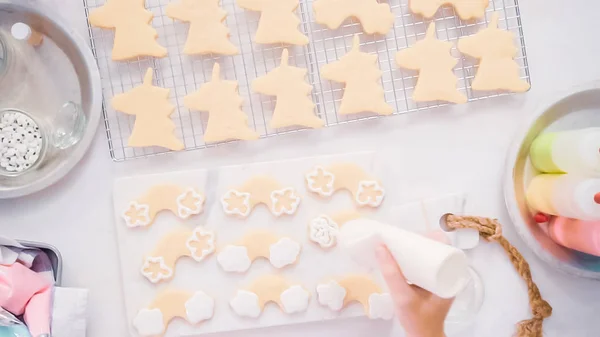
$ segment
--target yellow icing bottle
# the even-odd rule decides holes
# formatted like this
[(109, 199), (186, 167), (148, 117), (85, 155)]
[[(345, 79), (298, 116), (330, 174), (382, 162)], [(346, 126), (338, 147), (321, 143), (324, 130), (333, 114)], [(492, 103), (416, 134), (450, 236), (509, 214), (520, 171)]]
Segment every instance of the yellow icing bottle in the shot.
[(533, 178), (528, 187), (526, 193), (526, 198), (528, 203), (531, 208), (537, 211), (548, 214), (583, 220), (600, 220), (600, 179), (596, 178), (586, 178), (570, 174), (542, 174)]
[(530, 157), (533, 165), (540, 171), (546, 173), (575, 173), (583, 175), (589, 175), (600, 176), (600, 128), (587, 128), (585, 129), (546, 133), (539, 136), (534, 140), (530, 149)]

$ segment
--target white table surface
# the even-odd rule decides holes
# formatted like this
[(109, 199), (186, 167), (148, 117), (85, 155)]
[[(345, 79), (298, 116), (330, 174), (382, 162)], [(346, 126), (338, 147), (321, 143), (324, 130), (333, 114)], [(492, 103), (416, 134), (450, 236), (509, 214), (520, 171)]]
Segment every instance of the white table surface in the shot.
[[(123, 306), (112, 213), (111, 189), (113, 180), (119, 176), (187, 168), (213, 167), (230, 164), (361, 150), (379, 150), (389, 154), (390, 167), (397, 171), (397, 181), (393, 182), (407, 200), (428, 194), (463, 191), (470, 195), (468, 210), (479, 215), (499, 218), (505, 225), (505, 234), (530, 262), (533, 275), (543, 295), (554, 308), (553, 316), (545, 322), (545, 336), (600, 336), (600, 283), (571, 277), (552, 270), (532, 254), (518, 237), (511, 226), (503, 201), (501, 188), (505, 154), (516, 128), (537, 105), (550, 99), (555, 91), (600, 79), (600, 47), (596, 32), (600, 32), (600, 2), (587, 0), (529, 0), (520, 2), (533, 88), (526, 94), (477, 102), (458, 107), (446, 108), (342, 126), (311, 133), (299, 133), (273, 139), (258, 141), (255, 151), (241, 153), (231, 146), (114, 164), (110, 158), (102, 125), (87, 156), (65, 179), (49, 189), (28, 197), (0, 202), (0, 233), (16, 238), (47, 242), (58, 247), (64, 258), (64, 286), (90, 288), (88, 336), (127, 336), (127, 328)], [(511, 336), (516, 322), (529, 317), (526, 288), (515, 272), (499, 246), (484, 244), (470, 254), (472, 263), (483, 279), (485, 287), (485, 301), (475, 325), (460, 336)], [(304, 336), (325, 337), (380, 336), (384, 333), (367, 321), (335, 322), (265, 330), (249, 333), (225, 334), (229, 336)], [(60, 3), (63, 15), (72, 19), (86, 34), (81, 1), (67, 0), (39, 0)]]

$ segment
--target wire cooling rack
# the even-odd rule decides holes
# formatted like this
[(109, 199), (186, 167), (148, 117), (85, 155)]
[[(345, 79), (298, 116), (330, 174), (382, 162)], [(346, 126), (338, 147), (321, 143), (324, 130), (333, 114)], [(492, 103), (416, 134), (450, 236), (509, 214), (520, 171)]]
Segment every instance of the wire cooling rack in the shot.
[[(112, 97), (142, 83), (145, 70), (152, 66), (156, 85), (171, 89), (171, 99), (177, 108), (171, 117), (177, 126), (176, 134), (184, 142), (186, 151), (218, 145), (202, 141), (208, 114), (190, 110), (183, 106), (183, 97), (193, 92), (210, 79), (213, 62), (220, 62), (222, 78), (239, 81), (239, 95), (245, 100), (242, 109), (249, 115), (249, 123), (263, 138), (301, 130), (296, 128), (270, 129), (268, 125), (275, 105), (275, 98), (254, 93), (250, 89), (251, 82), (279, 65), (282, 49), (287, 47), (290, 54), (290, 64), (308, 69), (307, 81), (313, 86), (312, 96), (317, 114), (330, 126), (376, 117), (368, 114), (339, 117), (337, 112), (343, 93), (343, 85), (320, 79), (320, 67), (341, 58), (351, 48), (353, 35), (360, 32), (361, 50), (378, 55), (379, 68), (384, 72), (381, 80), (387, 102), (393, 106), (395, 115), (445, 105), (439, 102), (417, 103), (411, 100), (417, 73), (399, 69), (393, 60), (396, 52), (410, 46), (424, 37), (429, 22), (435, 20), (438, 39), (456, 42), (459, 37), (472, 35), (487, 25), (493, 11), (499, 12), (499, 27), (514, 32), (518, 54), (516, 58), (523, 79), (530, 81), (518, 0), (490, 0), (485, 19), (474, 21), (461, 21), (450, 6), (439, 10), (434, 19), (426, 20), (409, 12), (407, 0), (388, 0), (396, 19), (393, 28), (386, 36), (364, 34), (357, 20), (349, 20), (337, 30), (330, 30), (314, 22), (311, 0), (301, 0), (296, 13), (302, 22), (299, 29), (311, 39), (307, 46), (262, 45), (252, 42), (258, 23), (259, 13), (247, 11), (239, 7), (234, 0), (222, 0), (221, 7), (228, 12), (226, 22), (231, 34), (230, 40), (240, 49), (240, 54), (233, 56), (189, 56), (181, 54), (187, 36), (188, 24), (173, 20), (165, 15), (165, 7), (171, 0), (146, 0), (146, 8), (154, 14), (152, 25), (158, 32), (158, 42), (169, 50), (168, 56), (161, 59), (143, 57), (125, 62), (111, 61), (111, 54), (114, 36), (113, 31), (89, 27), (91, 46), (99, 67), (103, 85), (105, 123), (111, 157), (118, 161), (164, 153), (169, 151), (158, 147), (138, 148), (127, 147), (127, 141), (136, 118), (113, 110), (109, 103)], [(454, 46), (452, 53), (459, 61), (455, 69), (459, 89), (472, 101), (507, 94), (500, 92), (476, 92), (471, 90), (470, 84), (477, 68), (475, 60), (461, 55)], [(83, 0), (86, 18), (91, 10), (104, 4), (105, 0)]]

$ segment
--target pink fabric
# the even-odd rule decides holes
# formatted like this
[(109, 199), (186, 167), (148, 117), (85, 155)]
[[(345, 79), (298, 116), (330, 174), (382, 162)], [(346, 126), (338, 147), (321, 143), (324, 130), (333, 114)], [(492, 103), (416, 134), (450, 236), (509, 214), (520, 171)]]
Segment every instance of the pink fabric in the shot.
[(42, 276), (19, 263), (15, 263), (11, 265), (0, 265), (0, 306), (12, 313), (16, 315), (24, 315), (25, 322), (28, 326), (32, 336), (37, 336), (50, 333), (50, 315), (52, 296), (52, 283), (47, 280)]

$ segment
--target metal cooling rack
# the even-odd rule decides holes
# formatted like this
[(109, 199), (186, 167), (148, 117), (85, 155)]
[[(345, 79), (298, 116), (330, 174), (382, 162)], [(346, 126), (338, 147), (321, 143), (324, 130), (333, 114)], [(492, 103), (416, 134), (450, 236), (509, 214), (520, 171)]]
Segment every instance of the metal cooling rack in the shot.
[[(283, 45), (259, 45), (252, 42), (258, 23), (259, 13), (247, 11), (237, 6), (234, 0), (222, 0), (221, 7), (228, 12), (226, 22), (231, 34), (231, 41), (241, 50), (237, 56), (186, 56), (181, 53), (187, 36), (188, 24), (173, 20), (165, 15), (165, 7), (170, 0), (146, 0), (146, 8), (155, 14), (151, 25), (159, 32), (158, 42), (168, 49), (169, 55), (163, 59), (141, 58), (125, 62), (113, 62), (111, 58), (114, 33), (110, 30), (89, 27), (91, 46), (99, 67), (103, 85), (105, 123), (111, 157), (118, 161), (164, 153), (169, 150), (154, 147), (134, 148), (127, 146), (127, 140), (131, 132), (135, 117), (114, 111), (108, 102), (116, 94), (124, 92), (141, 83), (146, 69), (153, 66), (155, 73), (155, 84), (171, 89), (171, 99), (177, 108), (171, 117), (177, 126), (176, 134), (184, 142), (186, 150), (199, 149), (218, 145), (223, 143), (207, 144), (202, 140), (208, 114), (189, 110), (183, 106), (183, 97), (197, 90), (202, 83), (209, 81), (213, 63), (219, 61), (223, 78), (239, 81), (239, 95), (244, 99), (243, 110), (248, 114), (251, 125), (263, 138), (301, 130), (290, 128), (273, 130), (267, 127), (275, 104), (275, 98), (250, 92), (250, 85), (253, 80), (278, 66)], [(416, 72), (398, 69), (393, 58), (397, 51), (412, 45), (424, 36), (429, 21), (409, 13), (408, 0), (388, 0), (396, 19), (393, 28), (386, 36), (370, 36), (362, 34), (360, 24), (355, 20), (350, 20), (337, 30), (329, 30), (315, 23), (311, 0), (301, 0), (296, 13), (302, 22), (300, 28), (311, 40), (305, 47), (289, 46), (291, 64), (308, 69), (308, 82), (313, 85), (312, 97), (319, 116), (330, 126), (377, 117), (366, 114), (344, 117), (337, 116), (337, 111), (343, 92), (343, 85), (320, 79), (320, 66), (338, 59), (351, 49), (352, 35), (361, 32), (361, 50), (378, 55), (379, 68), (384, 72), (381, 80), (387, 102), (393, 106), (396, 115), (446, 105), (441, 103), (416, 103), (410, 99), (416, 80)], [(516, 60), (520, 67), (522, 78), (529, 82), (529, 72), (518, 4), (518, 0), (491, 0), (484, 20), (469, 22), (460, 20), (450, 6), (440, 9), (435, 18), (438, 39), (456, 42), (459, 37), (471, 35), (486, 27), (492, 12), (499, 12), (499, 27), (514, 32), (518, 54)], [(452, 53), (459, 61), (454, 73), (459, 77), (458, 87), (473, 101), (507, 94), (499, 92), (473, 92), (470, 85), (476, 70), (475, 60), (462, 56), (454, 46)], [(89, 11), (104, 4), (105, 0), (83, 0), (87, 19)]]

